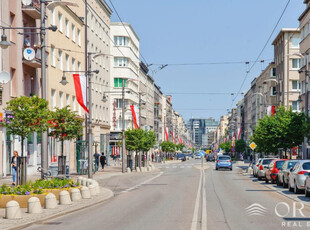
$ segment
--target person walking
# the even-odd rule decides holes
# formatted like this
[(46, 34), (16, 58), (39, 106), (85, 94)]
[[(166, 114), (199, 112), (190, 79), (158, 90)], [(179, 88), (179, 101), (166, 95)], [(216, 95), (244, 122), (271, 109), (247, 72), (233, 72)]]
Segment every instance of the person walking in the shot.
[(100, 157), (100, 161), (102, 168), (103, 170), (106, 163), (106, 155), (105, 157), (104, 152), (102, 152), (102, 155)]
[(99, 160), (100, 154), (98, 154), (97, 151), (94, 155), (95, 161), (95, 172), (97, 172), (99, 168)]
[(154, 153), (152, 153), (151, 158), (152, 158), (152, 162), (154, 162)]
[(116, 154), (113, 155), (114, 166), (116, 166), (116, 162), (117, 158)]
[(13, 178), (13, 182), (12, 185), (16, 185), (16, 179), (17, 163), (18, 153), (15, 149), (14, 154), (11, 161), (12, 169)]

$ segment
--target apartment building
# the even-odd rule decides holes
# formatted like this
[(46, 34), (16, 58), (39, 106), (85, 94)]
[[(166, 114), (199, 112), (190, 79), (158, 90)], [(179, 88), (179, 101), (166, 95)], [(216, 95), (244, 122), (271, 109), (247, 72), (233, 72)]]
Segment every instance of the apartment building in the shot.
[[(47, 32), (48, 40), (48, 52), (49, 52), (47, 73), (48, 79), (48, 85), (47, 89), (48, 95), (47, 99), (51, 110), (68, 106), (72, 111), (76, 111), (79, 116), (85, 117), (85, 111), (77, 102), (73, 78), (73, 73), (86, 74), (77, 72), (79, 71), (84, 71), (85, 67), (84, 63), (85, 57), (84, 52), (85, 48), (84, 31), (84, 23), (81, 19), (80, 15), (75, 13), (70, 7), (64, 6), (60, 6), (47, 11), (48, 19), (48, 23), (52, 25), (57, 25), (58, 29), (56, 32), (50, 31)], [(77, 161), (75, 155), (75, 146), (74, 141), (65, 141), (64, 146), (64, 154), (66, 157), (67, 165), (68, 163), (71, 171), (77, 171)], [(58, 164), (58, 157), (61, 153), (61, 145), (60, 141), (52, 137), (49, 137), (49, 164)], [(81, 1), (76, 1), (81, 7), (84, 2)], [(64, 79), (66, 79), (66, 84), (60, 82)]]
[(158, 143), (162, 143), (160, 142), (164, 141), (164, 136), (162, 135), (163, 123), (163, 119), (162, 106), (163, 108), (162, 102), (163, 94), (160, 89), (160, 87), (155, 84), (154, 85), (154, 130), (157, 140)]
[[(110, 142), (113, 152), (117, 147), (117, 143), (120, 138), (120, 134), (122, 130), (122, 117), (121, 113), (124, 105), (125, 111), (125, 130), (133, 127), (132, 122), (132, 114), (129, 106), (134, 104), (137, 120), (140, 120), (138, 107), (139, 103), (139, 93), (146, 92), (146, 89), (141, 88), (139, 82), (140, 61), (139, 58), (139, 38), (130, 24), (125, 23), (111, 22), (111, 37), (113, 41), (111, 44), (111, 55), (114, 57), (111, 62), (111, 72), (110, 81), (112, 84), (111, 89), (109, 94), (111, 107), (110, 114), (111, 121), (110, 122), (111, 127), (110, 134)], [(122, 92), (123, 83), (126, 89), (125, 92), (125, 104), (122, 103)]]
[(300, 69), (301, 65), (301, 58), (295, 54), (299, 53), (300, 32), (299, 29), (293, 28), (294, 29), (287, 28), (283, 28), (276, 37), (273, 42), (274, 50), (274, 58), (276, 71), (277, 93), (277, 104), (285, 107), (288, 109), (291, 107), (293, 111), (300, 111), (299, 104), (297, 101), (300, 94), (300, 90), (305, 88), (305, 83), (304, 79), (301, 79), (301, 84), (300, 82), (298, 70)]
[[(41, 96), (41, 78), (40, 71), (42, 63), (41, 56), (40, 42), (37, 30), (27, 29), (9, 29), (4, 31), (8, 41), (11, 45), (9, 48), (1, 50), (1, 70), (10, 73), (11, 79), (8, 83), (3, 85), (0, 107), (0, 117), (6, 117), (5, 107), (7, 102), (15, 97), (37, 95)], [(33, 0), (30, 5), (23, 5), (21, 1), (0, 1), (1, 26), (9, 27), (39, 27), (38, 19), (40, 19), (40, 1)], [(0, 127), (0, 176), (6, 176), (11, 174), (11, 158), (15, 149), (21, 154), (21, 142), (19, 136), (8, 135), (5, 128)], [(23, 147), (25, 156), (29, 158), (29, 163), (28, 173), (36, 171), (37, 162), (40, 162), (40, 139), (36, 134), (32, 134), (25, 142)], [(31, 48), (35, 55), (30, 61), (25, 58), (24, 51), (27, 48)]]

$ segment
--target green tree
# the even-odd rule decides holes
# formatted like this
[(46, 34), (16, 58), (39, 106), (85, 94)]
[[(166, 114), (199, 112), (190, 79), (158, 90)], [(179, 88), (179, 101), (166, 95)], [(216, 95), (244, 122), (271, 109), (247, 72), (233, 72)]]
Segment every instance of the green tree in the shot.
[(182, 144), (177, 144), (176, 147), (176, 149), (182, 152), (184, 147), (186, 146)]
[(51, 118), (48, 122), (50, 126), (50, 129), (49, 136), (53, 136), (61, 141), (61, 156), (63, 156), (64, 141), (67, 140), (72, 140), (77, 138), (83, 135), (83, 125), (84, 119), (79, 117), (78, 117), (77, 113), (70, 110), (68, 105), (66, 107), (59, 109), (61, 108), (56, 108), (56, 110), (51, 112)]
[(147, 152), (152, 148), (153, 148), (156, 143), (156, 136), (154, 132), (152, 131), (143, 131), (143, 134), (144, 138), (142, 138), (142, 148), (141, 150), (145, 152)]
[(6, 110), (9, 111), (10, 116), (7, 116), (3, 125), (7, 128), (9, 133), (20, 136), (21, 138), (22, 151), (21, 155), (24, 156), (24, 149), (23, 147), (25, 138), (29, 135), (35, 132), (42, 132), (47, 131), (48, 127), (48, 121), (50, 117), (50, 112), (48, 108), (48, 103), (45, 99), (41, 99), (37, 95), (30, 97), (23, 96), (10, 100), (7, 104)]
[(174, 143), (167, 141), (165, 141), (159, 144), (161, 148), (164, 152), (169, 153), (174, 152), (176, 148), (176, 145)]
[(230, 141), (222, 143), (219, 145), (219, 148), (223, 149), (225, 153), (226, 152), (227, 153), (231, 151), (231, 146), (232, 142)]
[(235, 142), (235, 146), (236, 152), (237, 152), (241, 153), (246, 151), (246, 142), (242, 139), (240, 139)]

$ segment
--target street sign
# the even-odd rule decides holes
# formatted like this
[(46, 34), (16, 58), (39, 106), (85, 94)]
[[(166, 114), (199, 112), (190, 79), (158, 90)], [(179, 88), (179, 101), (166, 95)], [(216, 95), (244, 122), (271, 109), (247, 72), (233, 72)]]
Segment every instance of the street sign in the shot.
[(258, 146), (253, 142), (248, 146), (253, 150), (256, 150), (254, 149)]

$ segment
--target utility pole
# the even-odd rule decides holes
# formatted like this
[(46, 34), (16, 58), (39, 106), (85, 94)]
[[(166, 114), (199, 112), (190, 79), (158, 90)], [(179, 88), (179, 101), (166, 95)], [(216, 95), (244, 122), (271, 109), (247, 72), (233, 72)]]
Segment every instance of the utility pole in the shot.
[[(305, 81), (306, 87), (305, 104), (305, 112), (307, 118), (309, 114), (309, 107), (308, 103), (309, 97), (309, 91), (308, 87), (309, 81), (309, 66), (308, 68), (309, 58), (308, 53), (307, 53), (303, 55), (307, 56), (306, 57), (306, 69), (305, 73), (306, 77)], [(308, 157), (308, 151), (307, 147), (308, 141), (308, 139), (305, 135), (304, 140), (304, 146), (303, 159), (307, 159)]]
[[(142, 125), (141, 120), (142, 114), (141, 116), (142, 112), (142, 109), (141, 104), (142, 106), (141, 99), (141, 92), (139, 92), (139, 125), (141, 129)], [(139, 152), (138, 161), (138, 167), (142, 168), (141, 167), (141, 152)]]
[(126, 147), (125, 146), (125, 82), (123, 78), (122, 81), (122, 172), (124, 173), (126, 172), (125, 163)]
[[(45, 26), (45, 14), (46, 0), (40, 0), (41, 22), (40, 28), (41, 44), (41, 73), (42, 85), (41, 89), (42, 91), (42, 95), (41, 97), (46, 100), (47, 100), (47, 89), (46, 68), (46, 60), (45, 49), (46, 51), (45, 42), (45, 37), (46, 33)], [(46, 131), (42, 133), (41, 150), (41, 169), (42, 167), (41, 175), (42, 180), (44, 177), (44, 173), (46, 173), (48, 169), (48, 138), (47, 131)]]
[(88, 53), (88, 69), (86, 73), (86, 74), (88, 77), (88, 107), (89, 111), (88, 124), (88, 178), (92, 178), (93, 176), (93, 169), (92, 150), (92, 97), (91, 80), (92, 76), (91, 67), (91, 55), (92, 54)]

